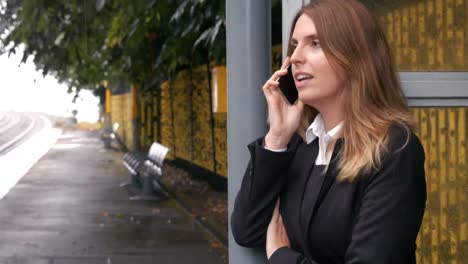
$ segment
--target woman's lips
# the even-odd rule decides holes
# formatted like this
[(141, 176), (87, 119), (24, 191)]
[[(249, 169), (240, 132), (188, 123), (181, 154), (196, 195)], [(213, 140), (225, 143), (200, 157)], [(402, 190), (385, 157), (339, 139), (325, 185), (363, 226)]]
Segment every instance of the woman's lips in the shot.
[(298, 89), (303, 87), (304, 86), (305, 86), (315, 78), (313, 77), (309, 77), (311, 78), (308, 78), (300, 80), (295, 79), (295, 84)]
[(296, 86), (296, 87), (300, 87), (304, 85), (309, 81), (313, 79), (315, 77), (311, 74), (306, 72), (300, 71), (296, 71), (294, 74), (294, 78)]

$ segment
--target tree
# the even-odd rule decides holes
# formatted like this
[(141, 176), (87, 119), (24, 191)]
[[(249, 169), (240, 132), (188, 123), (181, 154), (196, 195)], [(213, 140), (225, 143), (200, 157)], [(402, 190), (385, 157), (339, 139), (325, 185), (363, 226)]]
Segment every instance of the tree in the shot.
[(52, 73), (59, 81), (67, 83), (71, 90), (90, 89), (97, 89), (103, 80), (122, 79), (141, 86), (149, 82), (160, 82), (176, 71), (189, 65), (205, 63), (212, 59), (225, 62), (225, 33), (224, 0), (158, 0), (146, 1), (122, 0), (118, 1), (106, 0), (89, 1), (85, 0), (54, 1), (22, 0), (3, 0), (0, 11), (0, 53), (15, 52), (20, 45), (25, 46), (23, 62), (31, 55), (36, 66), (44, 75)]

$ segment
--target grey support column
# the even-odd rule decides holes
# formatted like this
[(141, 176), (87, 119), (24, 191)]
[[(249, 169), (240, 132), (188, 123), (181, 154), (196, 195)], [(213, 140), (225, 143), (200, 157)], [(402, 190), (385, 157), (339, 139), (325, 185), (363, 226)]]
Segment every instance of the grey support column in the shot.
[[(271, 74), (271, 7), (270, 0), (226, 0), (227, 28), (227, 67), (228, 101), (227, 135), (228, 151), (228, 205), (229, 219), (232, 212), (234, 201), (240, 186), (244, 171), (250, 156), (246, 145), (255, 139), (265, 134), (266, 130), (266, 102), (263, 95), (262, 87)], [(235, 243), (229, 226), (229, 263), (240, 263), (244, 264), (255, 263), (265, 263), (265, 250), (254, 250), (240, 247)]]
[(289, 37), (292, 21), (298, 10), (304, 5), (310, 2), (309, 0), (282, 0), (282, 47), (283, 61), (286, 56), (288, 44), (287, 46)]

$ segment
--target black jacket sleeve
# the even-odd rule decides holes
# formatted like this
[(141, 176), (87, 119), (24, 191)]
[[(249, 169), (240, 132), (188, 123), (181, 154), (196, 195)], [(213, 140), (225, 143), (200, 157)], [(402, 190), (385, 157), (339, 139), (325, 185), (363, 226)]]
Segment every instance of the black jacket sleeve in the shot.
[(236, 198), (233, 211), (231, 218), (231, 227), (234, 239), (239, 245), (247, 247), (256, 247), (265, 245), (266, 233), (276, 201), (285, 183), (288, 169), (291, 162), (294, 156), (296, 148), (300, 140), (299, 136), (295, 134), (288, 146), (287, 150), (283, 152), (276, 152), (268, 150), (263, 147), (263, 138), (257, 140), (248, 145), (251, 157), (244, 175), (241, 186)]
[[(360, 208), (355, 222), (352, 229), (351, 240), (345, 256), (344, 263), (348, 264), (395, 263), (414, 263), (415, 242), (424, 213), (426, 198), (426, 190), (424, 166), (424, 151), (418, 138), (412, 135), (407, 145), (401, 150), (402, 140), (393, 141), (389, 148), (391, 153), (384, 161), (382, 168), (371, 176), (368, 181), (362, 196)], [(314, 260), (288, 248), (280, 248), (272, 254), (268, 262), (272, 264), (288, 263), (317, 264)]]

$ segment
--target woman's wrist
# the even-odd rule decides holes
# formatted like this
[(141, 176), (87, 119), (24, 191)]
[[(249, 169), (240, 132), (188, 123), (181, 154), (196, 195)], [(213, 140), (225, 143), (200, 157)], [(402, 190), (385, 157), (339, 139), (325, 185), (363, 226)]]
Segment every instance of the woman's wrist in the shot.
[(268, 133), (265, 137), (265, 147), (269, 149), (278, 150), (287, 148), (287, 145), (290, 139), (283, 136), (275, 136)]

